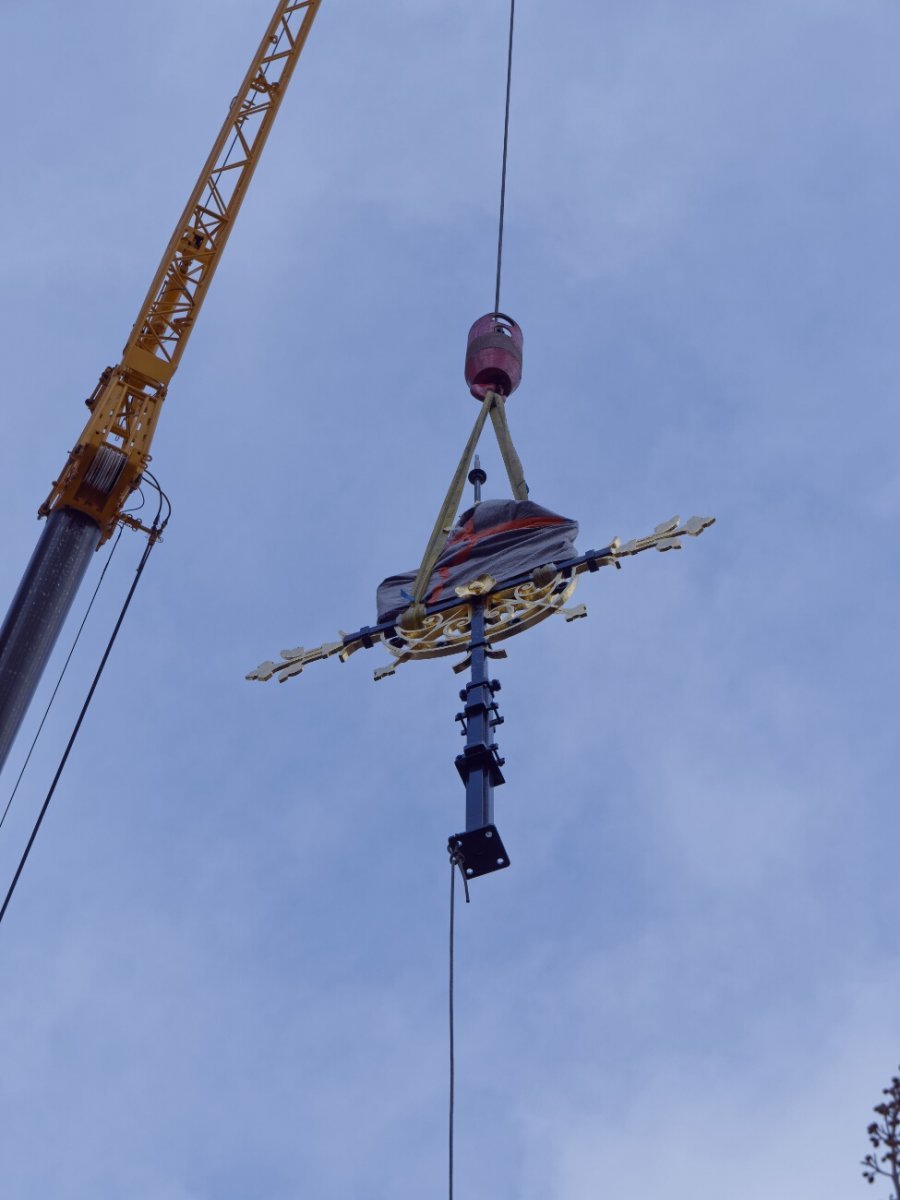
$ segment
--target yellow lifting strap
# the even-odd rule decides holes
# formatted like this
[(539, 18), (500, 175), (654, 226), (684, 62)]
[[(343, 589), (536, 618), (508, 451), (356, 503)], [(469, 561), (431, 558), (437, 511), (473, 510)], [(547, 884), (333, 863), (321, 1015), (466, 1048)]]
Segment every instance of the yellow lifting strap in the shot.
[(486, 395), (449, 487), (428, 542), (415, 580), (412, 603), (399, 618), (398, 625), (407, 628), (418, 628), (425, 616), (424, 596), (437, 561), (445, 545), (460, 505), (470, 465), (487, 417), (489, 413), (515, 500), (525, 500), (529, 496), (521, 461), (513, 444), (505, 412), (505, 397), (490, 390)]
[(505, 406), (506, 401), (503, 396), (491, 393), (494, 397), (494, 402), (490, 409), (490, 413), (495, 433), (514, 497), (518, 501), (527, 500), (529, 491), (524, 476), (524, 469), (514, 446), (506, 417)]

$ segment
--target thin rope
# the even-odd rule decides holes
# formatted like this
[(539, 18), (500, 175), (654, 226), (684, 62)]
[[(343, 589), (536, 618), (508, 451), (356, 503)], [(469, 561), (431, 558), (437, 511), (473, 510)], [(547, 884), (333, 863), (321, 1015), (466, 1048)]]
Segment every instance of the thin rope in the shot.
[(449, 955), (449, 1143), (448, 1147), (449, 1161), (449, 1200), (453, 1200), (454, 1144), (455, 1065), (454, 1000), (454, 946), (456, 861), (451, 856)]
[(122, 535), (124, 528), (120, 527), (88, 605), (40, 722), (0, 820), (1, 830), (42, 731), (78, 643)]
[(450, 891), (449, 964), (449, 1113), (448, 1154), (449, 1200), (453, 1200), (454, 1160), (455, 1063), (454, 986), (455, 905), (455, 882), (456, 872), (458, 868), (463, 882), (466, 904), (470, 902), (468, 883), (464, 868), (464, 858), (455, 838), (451, 837), (448, 843), (451, 870)]
[(132, 583), (84, 702), (30, 836), (0, 910), (0, 924), (5, 915), (34, 843), (85, 717), (151, 552), (162, 533), (168, 520), (168, 512), (161, 524), (159, 518), (163, 505), (169, 502), (160, 488), (160, 507), (151, 529), (149, 538)]
[(505, 107), (500, 199), (496, 278), (494, 312), (500, 312), (500, 292), (505, 209), (510, 113), (511, 83), (512, 73), (514, 24), (515, 20), (515, 0), (510, 0), (510, 13)]

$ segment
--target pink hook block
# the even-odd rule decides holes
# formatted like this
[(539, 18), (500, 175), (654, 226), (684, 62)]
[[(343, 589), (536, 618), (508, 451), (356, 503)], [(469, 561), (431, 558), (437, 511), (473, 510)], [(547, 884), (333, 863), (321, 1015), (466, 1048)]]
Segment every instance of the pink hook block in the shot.
[(465, 379), (475, 399), (483, 400), (489, 390), (508, 396), (519, 386), (522, 373), (523, 332), (514, 320), (502, 313), (489, 313), (475, 321), (469, 332), (465, 364)]

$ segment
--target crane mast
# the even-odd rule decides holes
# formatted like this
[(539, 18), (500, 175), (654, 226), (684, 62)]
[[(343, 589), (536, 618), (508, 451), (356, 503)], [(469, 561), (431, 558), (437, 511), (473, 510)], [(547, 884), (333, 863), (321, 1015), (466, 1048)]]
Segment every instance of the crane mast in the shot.
[(0, 633), (0, 770), (6, 757), (94, 552), (121, 523), (149, 531), (123, 509), (130, 495), (139, 485), (150, 458), (150, 447), (170, 381), (178, 366), (295, 67), (322, 0), (280, 0), (165, 251), (117, 365), (105, 369), (87, 403), (91, 415), (38, 514), (48, 519)]

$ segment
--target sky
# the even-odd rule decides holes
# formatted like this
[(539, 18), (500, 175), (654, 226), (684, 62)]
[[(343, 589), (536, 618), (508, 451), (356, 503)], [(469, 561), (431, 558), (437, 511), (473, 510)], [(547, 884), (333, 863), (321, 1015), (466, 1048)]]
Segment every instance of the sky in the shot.
[[(469, 1200), (696, 1200), (876, 1196), (859, 1175), (870, 1113), (900, 1059), (898, 907), (896, 533), (900, 517), (899, 9), (885, 0), (518, 1), (502, 305), (525, 330), (525, 374), (508, 414), (534, 500), (581, 522), (580, 549), (643, 535), (671, 515), (716, 515), (717, 525), (677, 554), (648, 553), (579, 582), (587, 621), (551, 620), (509, 644), (499, 674), (505, 780), (494, 809), (512, 868), (477, 882), (456, 911), (456, 1187)], [(21, 1200), (419, 1199), (447, 1193), (449, 835), (464, 825), (464, 794), (455, 771), (459, 679), (446, 661), (410, 665), (376, 685), (382, 650), (318, 664), (284, 685), (243, 680), (260, 661), (371, 622), (382, 577), (416, 566), (477, 410), (461, 377), (468, 326), (492, 306), (508, 5), (501, 0), (325, 0), (169, 396), (153, 449), (153, 467), (174, 505), (0, 933), (0, 1146), (5, 1196)], [(0, 478), (6, 499), (0, 593), (11, 598), (40, 530), (34, 516), (84, 423), (83, 399), (118, 355), (175, 222), (271, 13), (272, 0), (158, 0), (152, 7), (93, 0), (46, 9), (0, 0), (0, 55), (9, 98), (0, 207), (0, 304), (5, 366)], [(11, 877), (143, 547), (126, 532), (0, 837), (0, 882)], [(69, 625), (0, 782), (5, 805), (74, 631)], [(498, 453), (485, 438), (486, 495), (507, 495)], [(75, 607), (77, 624), (107, 553), (102, 549)]]

